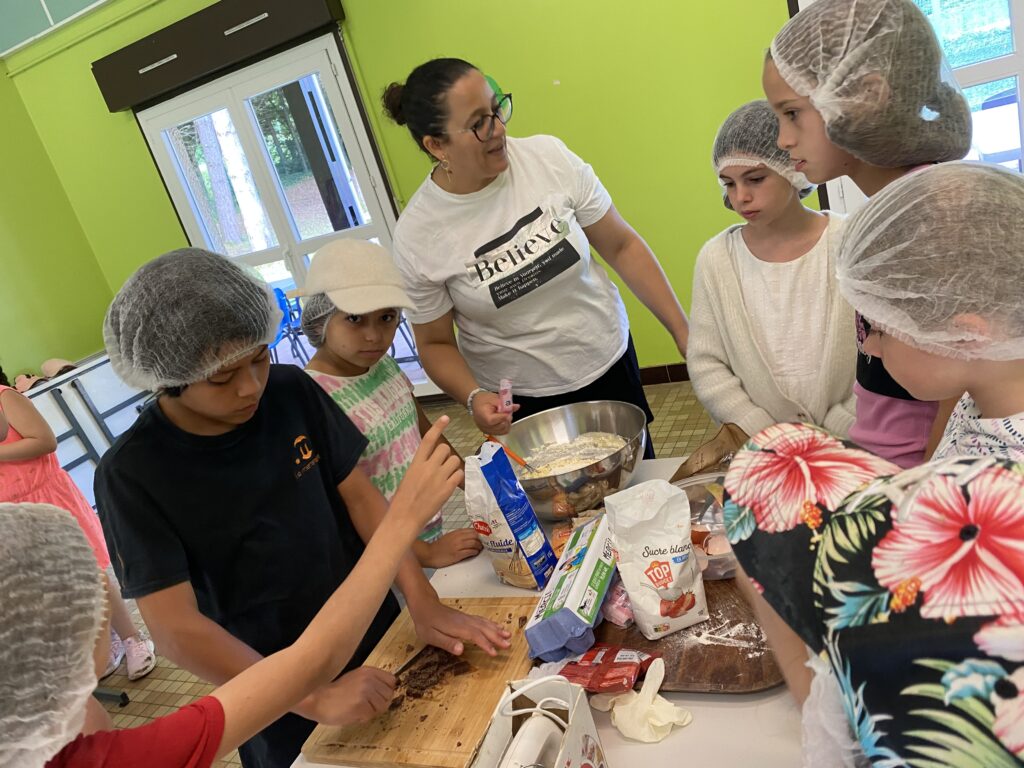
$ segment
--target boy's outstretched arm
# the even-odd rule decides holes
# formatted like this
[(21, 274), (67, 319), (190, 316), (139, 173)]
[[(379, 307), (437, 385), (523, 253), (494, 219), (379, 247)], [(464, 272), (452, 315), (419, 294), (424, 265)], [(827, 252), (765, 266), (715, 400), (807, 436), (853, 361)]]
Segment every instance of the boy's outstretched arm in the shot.
[[(348, 663), (377, 612), (401, 563), (407, 558), (408, 547), (417, 532), (451, 494), (461, 477), (461, 470), (447, 449), (437, 445), (447, 419), (441, 419), (425, 438), (396, 496), (354, 569), (315, 616), (301, 636), (291, 646), (257, 662), (235, 675), (211, 694), (221, 702), (225, 715), (225, 728), (216, 757), (222, 757), (298, 704), (317, 685), (322, 691)], [(394, 683), (392, 676), (380, 670), (369, 670), (380, 678), (367, 677), (362, 688), (368, 698), (376, 698), (375, 711), (382, 711), (389, 705)]]
[[(426, 578), (419, 561), (410, 548), (399, 569), (396, 584), (405, 597), (419, 637), (424, 642), (444, 649), (456, 655), (463, 653), (465, 642), (472, 642), (490, 655), (496, 655), (498, 650), (510, 648), (509, 633), (494, 622), (454, 610), (443, 605)], [(357, 530), (364, 541), (369, 541), (387, 510), (388, 505), (383, 496), (362, 471), (356, 468), (339, 484), (338, 489)], [(402, 480), (392, 504), (399, 498), (406, 480)]]
[[(483, 548), (479, 537), (473, 529), (467, 528), (449, 532), (436, 541), (430, 543), (420, 540), (415, 541), (412, 546), (413, 552), (423, 567), (436, 568), (444, 567), (478, 555)], [(417, 400), (416, 405), (420, 435), (426, 435), (432, 427), (432, 423)], [(464, 461), (447, 438), (443, 438), (445, 442), (459, 459), (461, 469), (465, 469)], [(464, 480), (458, 486), (465, 491)]]

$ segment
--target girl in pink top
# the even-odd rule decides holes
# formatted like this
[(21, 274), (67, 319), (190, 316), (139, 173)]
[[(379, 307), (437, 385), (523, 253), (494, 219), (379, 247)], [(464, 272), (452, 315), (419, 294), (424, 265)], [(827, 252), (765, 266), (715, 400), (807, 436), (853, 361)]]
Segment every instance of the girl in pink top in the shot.
[[(895, 180), (923, 166), (963, 158), (970, 148), (971, 120), (969, 108), (950, 72), (929, 21), (911, 0), (819, 0), (792, 18), (773, 40), (763, 73), (763, 89), (780, 122), (778, 145), (792, 157), (795, 170), (817, 185), (846, 175), (870, 197)], [(939, 402), (917, 400), (891, 377), (879, 359), (863, 352), (858, 356), (856, 383), (856, 418), (848, 436), (858, 445), (905, 468), (919, 464), (934, 451), (957, 398)], [(858, 329), (861, 336), (870, 330), (861, 322)]]
[(115, 671), (122, 659), (126, 659), (129, 679), (135, 680), (151, 672), (155, 666), (155, 656), (152, 642), (141, 637), (120, 594), (120, 590), (107, 571), (111, 564), (99, 519), (71, 478), (61, 467), (56, 456), (57, 441), (50, 427), (28, 399), (9, 386), (9, 381), (0, 368), (0, 490), (0, 502), (21, 503), (45, 503), (70, 511), (82, 529), (106, 578), (111, 600), (111, 619), (114, 629), (106, 675)]

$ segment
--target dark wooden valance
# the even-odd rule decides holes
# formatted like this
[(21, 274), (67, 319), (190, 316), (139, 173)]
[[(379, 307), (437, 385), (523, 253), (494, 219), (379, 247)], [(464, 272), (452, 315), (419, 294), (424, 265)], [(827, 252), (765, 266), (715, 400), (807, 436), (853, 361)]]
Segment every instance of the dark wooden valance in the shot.
[(94, 62), (91, 69), (111, 112), (148, 106), (265, 56), (336, 27), (344, 17), (340, 0), (222, 0)]

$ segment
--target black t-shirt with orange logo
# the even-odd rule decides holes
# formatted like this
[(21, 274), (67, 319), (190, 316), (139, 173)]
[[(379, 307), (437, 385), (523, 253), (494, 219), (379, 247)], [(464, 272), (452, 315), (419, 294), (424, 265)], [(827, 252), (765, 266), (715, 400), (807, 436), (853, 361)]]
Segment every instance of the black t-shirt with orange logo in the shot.
[[(367, 440), (316, 383), (295, 366), (271, 365), (268, 383), (256, 414), (248, 422), (228, 434), (210, 437), (186, 433), (170, 423), (156, 404), (145, 409), (137, 421), (102, 458), (95, 480), (97, 505), (115, 569), (126, 597), (137, 598), (190, 580), (202, 613), (265, 656), (292, 643), (354, 566), (365, 549), (336, 487), (356, 466)], [(389, 594), (350, 665), (360, 664), (399, 612), (396, 599)]]

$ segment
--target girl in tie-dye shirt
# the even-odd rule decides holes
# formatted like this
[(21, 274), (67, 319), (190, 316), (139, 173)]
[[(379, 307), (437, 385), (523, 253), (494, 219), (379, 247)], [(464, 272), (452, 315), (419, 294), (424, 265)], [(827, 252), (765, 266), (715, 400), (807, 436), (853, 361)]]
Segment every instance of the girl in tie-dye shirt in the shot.
[[(431, 423), (415, 399), (411, 382), (388, 352), (398, 327), (403, 294), (386, 250), (367, 243), (345, 243), (333, 250), (324, 249), (315, 256), (308, 283), (340, 284), (351, 286), (329, 291), (334, 296), (353, 296), (349, 303), (361, 304), (357, 313), (339, 308), (327, 292), (312, 294), (303, 306), (302, 327), (311, 344), (318, 349), (305, 370), (343, 410), (369, 442), (358, 464), (389, 502)], [(442, 517), (440, 511), (428, 524), (412, 548), (424, 567), (443, 567), (476, 555), (481, 549), (479, 538), (472, 528), (454, 530), (446, 534), (442, 532)], [(397, 301), (399, 306), (379, 306), (388, 299)]]

